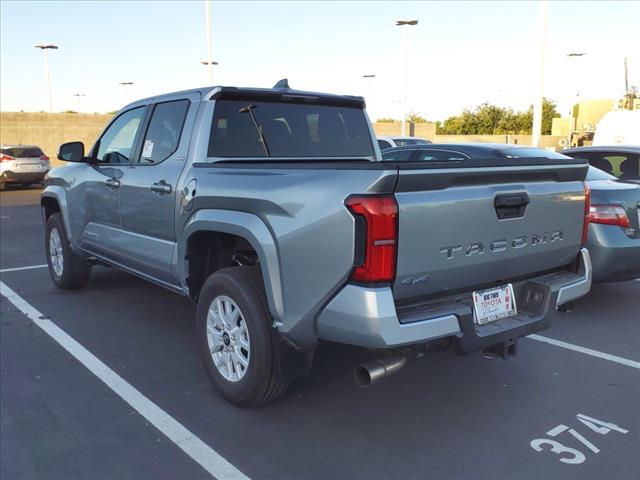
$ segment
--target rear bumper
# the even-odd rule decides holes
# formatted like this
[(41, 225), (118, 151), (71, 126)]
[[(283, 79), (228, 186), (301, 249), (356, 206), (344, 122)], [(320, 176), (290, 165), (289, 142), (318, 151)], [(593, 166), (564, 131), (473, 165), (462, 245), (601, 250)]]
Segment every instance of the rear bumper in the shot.
[(0, 182), (7, 183), (18, 183), (39, 182), (43, 181), (45, 176), (48, 171), (47, 169), (41, 171), (27, 172), (15, 172), (7, 170), (3, 172), (0, 176)]
[(593, 263), (593, 282), (625, 281), (640, 277), (640, 238), (629, 238), (620, 227), (611, 225), (591, 224), (590, 227), (588, 247)]
[(549, 310), (585, 295), (590, 289), (592, 277), (591, 261), (587, 249), (581, 249), (578, 272), (560, 271), (514, 283), (519, 314), (515, 316), (480, 326), (474, 323), (470, 292), (408, 306), (396, 307), (390, 287), (373, 288), (348, 285), (339, 292), (318, 317), (318, 327), (319, 337), (324, 340), (372, 348), (390, 348), (423, 343), (443, 338), (450, 337), (462, 353), (481, 349), (542, 330), (550, 325)]

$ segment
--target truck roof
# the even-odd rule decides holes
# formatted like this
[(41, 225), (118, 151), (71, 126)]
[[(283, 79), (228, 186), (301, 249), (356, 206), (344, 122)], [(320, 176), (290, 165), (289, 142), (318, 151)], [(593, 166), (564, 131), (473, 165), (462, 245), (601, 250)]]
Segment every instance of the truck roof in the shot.
[(341, 95), (319, 92), (297, 90), (286, 87), (269, 88), (236, 87), (230, 86), (211, 86), (172, 92), (144, 98), (128, 104), (125, 108), (136, 106), (140, 104), (153, 103), (193, 93), (200, 93), (203, 99), (211, 100), (224, 98), (229, 99), (237, 98), (242, 99), (298, 101), (313, 103), (315, 101), (325, 104), (330, 104), (360, 108), (365, 108), (365, 102), (363, 96)]

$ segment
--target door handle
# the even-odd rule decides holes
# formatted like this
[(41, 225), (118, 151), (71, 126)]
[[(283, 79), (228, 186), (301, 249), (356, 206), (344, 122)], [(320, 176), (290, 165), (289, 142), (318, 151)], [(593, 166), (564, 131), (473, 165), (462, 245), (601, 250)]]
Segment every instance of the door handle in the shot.
[(120, 187), (120, 181), (114, 178), (110, 178), (105, 181), (105, 184), (107, 187), (115, 189)]
[(150, 188), (153, 191), (160, 194), (166, 194), (171, 193), (172, 189), (171, 185), (166, 183), (164, 180), (152, 184)]

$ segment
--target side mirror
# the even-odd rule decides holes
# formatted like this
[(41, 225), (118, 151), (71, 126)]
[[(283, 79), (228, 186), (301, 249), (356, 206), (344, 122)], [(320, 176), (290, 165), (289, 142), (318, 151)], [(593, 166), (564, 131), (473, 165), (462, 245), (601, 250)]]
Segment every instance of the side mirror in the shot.
[(57, 157), (60, 161), (61, 160), (68, 162), (82, 162), (86, 160), (84, 156), (84, 144), (81, 142), (69, 142), (63, 144), (59, 147), (59, 151)]

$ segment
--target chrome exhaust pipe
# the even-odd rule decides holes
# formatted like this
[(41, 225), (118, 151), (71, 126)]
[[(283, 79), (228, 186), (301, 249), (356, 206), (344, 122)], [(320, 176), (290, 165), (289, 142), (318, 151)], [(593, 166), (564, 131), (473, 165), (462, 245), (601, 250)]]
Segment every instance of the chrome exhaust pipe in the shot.
[(403, 368), (406, 362), (406, 355), (396, 354), (391, 356), (378, 359), (368, 362), (356, 367), (354, 374), (356, 382), (360, 387), (365, 388), (379, 381), (380, 379), (398, 372)]

